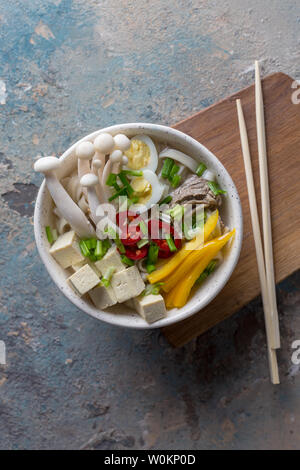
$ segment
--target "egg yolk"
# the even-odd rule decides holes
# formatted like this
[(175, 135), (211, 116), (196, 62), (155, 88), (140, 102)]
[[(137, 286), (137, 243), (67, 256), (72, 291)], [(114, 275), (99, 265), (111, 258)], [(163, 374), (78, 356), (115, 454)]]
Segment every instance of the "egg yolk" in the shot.
[(138, 170), (145, 167), (149, 164), (150, 158), (150, 151), (148, 146), (142, 141), (135, 139), (131, 140), (131, 145), (129, 150), (124, 153), (128, 157), (128, 162), (127, 166), (133, 170)]
[(150, 198), (152, 193), (152, 187), (151, 185), (145, 178), (141, 177), (136, 177), (138, 178), (134, 178), (131, 182), (131, 185), (134, 191), (134, 195), (139, 197), (139, 203), (142, 204), (146, 203)]

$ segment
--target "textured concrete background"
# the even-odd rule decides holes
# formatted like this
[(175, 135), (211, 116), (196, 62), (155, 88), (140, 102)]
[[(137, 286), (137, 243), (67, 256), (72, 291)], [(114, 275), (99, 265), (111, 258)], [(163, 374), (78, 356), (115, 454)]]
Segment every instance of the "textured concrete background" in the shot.
[(0, 448), (28, 448), (183, 449), (300, 448), (300, 368), (291, 363), (292, 341), (300, 338), (300, 318), (299, 274), (295, 274), (278, 286), (278, 293), (283, 347), (279, 354), (282, 385), (277, 388), (269, 384), (261, 303), (257, 300), (236, 315), (180, 350), (172, 350), (158, 331), (146, 333), (122, 330), (101, 323), (82, 314), (58, 292), (39, 259), (34, 243), (32, 222), (33, 202), (42, 178), (32, 173), (32, 164), (37, 154), (61, 154), (74, 140), (100, 127), (120, 122), (141, 121), (172, 124), (251, 83), (253, 79), (253, 60), (260, 58), (265, 73), (283, 71), (299, 79), (299, 38), (300, 6), (298, 0), (184, 0), (0, 0), (0, 112), (1, 144), (0, 154), (1, 286), (0, 337), (7, 345), (7, 366), (0, 366)]

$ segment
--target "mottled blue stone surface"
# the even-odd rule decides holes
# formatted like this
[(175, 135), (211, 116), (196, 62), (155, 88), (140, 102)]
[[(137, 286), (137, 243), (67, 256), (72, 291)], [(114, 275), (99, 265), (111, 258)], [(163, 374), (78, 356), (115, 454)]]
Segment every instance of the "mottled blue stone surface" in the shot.
[(0, 0), (0, 127), (1, 131), (0, 170), (1, 271), (0, 282), (0, 340), (6, 341), (7, 365), (0, 365), (0, 449), (102, 448), (107, 449), (185, 449), (300, 448), (300, 368), (291, 362), (292, 342), (300, 338), (300, 318), (299, 274), (295, 274), (278, 286), (278, 295), (283, 349), (278, 353), (282, 384), (276, 388), (269, 383), (261, 302), (257, 299), (239, 313), (179, 350), (173, 350), (158, 331), (142, 332), (123, 330), (98, 322), (80, 312), (64, 298), (51, 281), (36, 251), (32, 226), (33, 203), (42, 178), (31, 170), (37, 154), (60, 154), (74, 141), (97, 128), (120, 122), (141, 121), (172, 124), (253, 82), (253, 61), (260, 58), (264, 73), (282, 71), (299, 79), (299, 34), (300, 10), (298, 1), (260, 0), (151, 0)]

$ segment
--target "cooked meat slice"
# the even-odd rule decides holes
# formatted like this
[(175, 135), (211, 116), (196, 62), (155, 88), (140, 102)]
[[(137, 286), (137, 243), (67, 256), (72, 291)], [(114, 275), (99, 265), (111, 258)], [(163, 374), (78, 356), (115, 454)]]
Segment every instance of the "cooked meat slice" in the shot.
[(221, 196), (215, 196), (209, 187), (206, 180), (196, 175), (191, 175), (182, 185), (175, 189), (172, 193), (172, 206), (179, 204), (183, 205), (186, 204), (203, 204), (205, 208), (213, 209), (221, 205)]

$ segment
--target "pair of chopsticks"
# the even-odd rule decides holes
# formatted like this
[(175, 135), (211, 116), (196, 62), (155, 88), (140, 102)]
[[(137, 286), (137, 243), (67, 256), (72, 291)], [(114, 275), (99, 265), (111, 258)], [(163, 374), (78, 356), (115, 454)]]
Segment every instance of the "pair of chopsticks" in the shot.
[(253, 176), (249, 146), (246, 126), (240, 99), (236, 100), (240, 134), (246, 177), (252, 225), (261, 290), (265, 321), (267, 340), (268, 356), (271, 380), (273, 384), (280, 384), (276, 352), (280, 347), (280, 337), (278, 315), (276, 299), (273, 255), (272, 242), (272, 232), (270, 206), (266, 141), (263, 98), (259, 66), (258, 60), (255, 63), (255, 91), (256, 121), (259, 163), (263, 234), (263, 245), (262, 243)]

